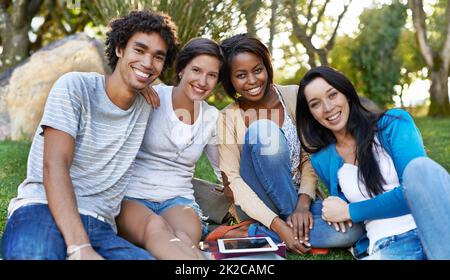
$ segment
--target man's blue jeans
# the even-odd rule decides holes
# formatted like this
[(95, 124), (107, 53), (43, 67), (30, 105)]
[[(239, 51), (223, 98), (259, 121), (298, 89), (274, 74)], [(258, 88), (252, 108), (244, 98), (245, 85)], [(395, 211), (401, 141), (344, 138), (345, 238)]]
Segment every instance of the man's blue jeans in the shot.
[[(46, 204), (32, 204), (17, 209), (8, 220), (2, 242), (3, 257), (6, 259), (13, 259), (28, 260), (32, 259), (45, 260), (62, 260), (66, 259), (66, 245), (62, 236)], [(148, 260), (154, 258), (145, 250), (137, 247), (124, 239), (117, 236), (111, 225), (86, 215), (80, 215), (81, 219), (94, 250), (106, 259), (136, 260)]]
[(403, 175), (404, 192), (409, 206), (417, 226), (420, 240), (428, 259), (450, 259), (450, 175), (444, 168), (429, 158), (421, 157), (413, 160), (406, 166)]
[[(251, 124), (246, 133), (240, 161), (240, 174), (243, 179), (253, 190), (264, 203), (281, 218), (285, 219), (295, 210), (298, 199), (298, 195), (292, 181), (290, 158), (290, 154), (287, 141), (281, 129), (274, 122), (267, 120), (258, 120)], [(319, 248), (342, 248), (349, 247), (353, 244), (362, 236), (364, 229), (361, 224), (355, 224), (344, 233), (338, 232), (331, 226), (321, 218), (322, 206), (322, 201), (319, 200), (312, 203), (310, 210), (312, 213), (314, 220), (313, 228), (310, 232), (310, 242), (312, 247)], [(280, 242), (280, 238), (277, 234), (266, 227), (258, 223), (259, 224), (252, 224), (249, 229), (249, 236), (262, 235), (270, 236), (276, 242)]]

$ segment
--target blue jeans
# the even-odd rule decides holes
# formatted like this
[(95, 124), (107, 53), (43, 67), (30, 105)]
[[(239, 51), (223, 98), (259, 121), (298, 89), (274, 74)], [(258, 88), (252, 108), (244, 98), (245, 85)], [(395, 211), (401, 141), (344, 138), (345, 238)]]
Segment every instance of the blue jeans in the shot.
[(403, 174), (403, 182), (405, 195), (418, 229), (420, 239), (427, 257), (430, 259), (450, 259), (450, 177), (448, 172), (442, 167), (431, 159), (424, 157), (413, 159), (406, 167)]
[(363, 258), (363, 260), (425, 260), (426, 256), (421, 243), (418, 236), (418, 230), (414, 229), (404, 233), (397, 235), (386, 237), (379, 240), (375, 242), (374, 246), (373, 253), (367, 257)]
[[(3, 257), (6, 259), (12, 259), (28, 260), (32, 259), (43, 260), (62, 260), (66, 259), (66, 245), (62, 235), (57, 226), (46, 204), (33, 204), (18, 208), (8, 220), (2, 241)], [(124, 239), (117, 236), (111, 225), (86, 215), (80, 215), (83, 224), (94, 250), (106, 259), (133, 260), (146, 260), (155, 259), (145, 250), (137, 247)]]
[[(240, 174), (243, 179), (266, 205), (273, 211), (283, 219), (285, 219), (295, 210), (298, 199), (298, 195), (293, 184), (291, 172), (290, 155), (287, 141), (281, 129), (274, 123), (268, 120), (258, 120), (251, 124), (246, 133), (240, 161)], [(361, 224), (355, 224), (344, 233), (338, 232), (325, 221), (321, 218), (322, 206), (322, 201), (316, 201), (312, 203), (310, 210), (314, 219), (314, 223), (313, 228), (310, 232), (310, 240), (311, 246), (318, 248), (340, 248), (349, 247), (359, 239), (365, 231)], [(277, 234), (261, 224), (252, 224), (249, 228), (249, 236), (262, 235), (270, 236), (276, 242), (280, 242), (280, 238)]]
[(144, 199), (135, 198), (127, 196), (123, 199), (136, 201), (144, 205), (156, 214), (160, 215), (167, 210), (174, 207), (179, 206), (186, 206), (191, 208), (199, 215), (202, 226), (202, 237), (206, 236), (208, 232), (208, 226), (203, 220), (203, 215), (202, 211), (197, 203), (193, 200), (182, 197), (177, 197), (161, 202), (155, 202)]

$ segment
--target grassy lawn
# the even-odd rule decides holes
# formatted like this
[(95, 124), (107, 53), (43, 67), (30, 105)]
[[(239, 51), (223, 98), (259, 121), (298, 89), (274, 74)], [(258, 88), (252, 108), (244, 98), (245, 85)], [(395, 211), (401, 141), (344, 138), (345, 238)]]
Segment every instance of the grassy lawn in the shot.
[[(6, 219), (6, 211), (9, 200), (16, 195), (17, 186), (22, 182), (26, 175), (26, 164), (30, 143), (4, 141), (0, 141), (0, 237), (3, 233)], [(424, 117), (416, 118), (416, 122), (423, 136), (428, 155), (442, 165), (449, 171), (450, 167), (450, 118), (442, 119), (437, 119)], [(335, 260), (352, 259), (352, 256), (345, 250), (332, 250), (329, 255), (321, 256), (298, 256), (291, 254), (288, 255), (288, 259), (319, 259)], [(203, 156), (197, 164), (195, 175), (197, 177), (211, 181), (215, 181), (215, 177), (209, 164), (206, 158)]]

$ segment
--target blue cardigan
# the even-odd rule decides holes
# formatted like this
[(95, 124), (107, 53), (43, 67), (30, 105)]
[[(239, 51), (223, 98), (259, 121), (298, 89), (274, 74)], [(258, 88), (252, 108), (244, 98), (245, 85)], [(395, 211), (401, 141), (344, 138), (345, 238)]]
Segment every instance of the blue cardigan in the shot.
[[(378, 139), (383, 147), (392, 159), (399, 178), (400, 185), (392, 190), (365, 201), (349, 203), (350, 218), (355, 222), (360, 222), (366, 220), (389, 218), (400, 216), (410, 213), (403, 191), (402, 178), (404, 169), (410, 161), (418, 157), (422, 157), (426, 155), (421, 135), (412, 118), (406, 111), (399, 109), (390, 109), (378, 120), (378, 128), (382, 129), (377, 134)], [(338, 179), (337, 175), (338, 171), (343, 165), (343, 160), (337, 152), (334, 142), (311, 156), (311, 163), (316, 172), (328, 189), (332, 196), (338, 196), (347, 201), (341, 190), (338, 186)]]
[[(408, 163), (412, 160), (418, 157), (422, 157), (426, 155), (421, 135), (412, 118), (406, 111), (399, 109), (390, 109), (382, 116), (378, 122), (378, 128), (382, 129), (376, 133), (378, 139), (383, 147), (392, 159), (399, 178), (400, 185), (392, 190), (367, 200), (359, 202), (354, 202), (349, 204), (350, 218), (355, 222), (360, 222), (367, 220), (379, 219), (395, 217), (411, 213), (404, 196), (402, 181), (403, 172)], [(334, 143), (311, 155), (311, 163), (317, 174), (328, 189), (332, 196), (338, 196), (347, 201), (338, 184), (338, 171), (343, 165), (343, 160), (337, 152), (335, 144)], [(366, 249), (368, 244), (368, 239), (362, 238), (356, 248), (359, 254)]]

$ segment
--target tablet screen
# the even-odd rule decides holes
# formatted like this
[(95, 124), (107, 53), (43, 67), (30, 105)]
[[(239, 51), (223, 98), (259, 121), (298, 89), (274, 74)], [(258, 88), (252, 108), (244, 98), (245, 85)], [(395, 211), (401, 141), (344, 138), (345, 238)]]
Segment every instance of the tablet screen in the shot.
[(261, 238), (259, 239), (242, 239), (224, 240), (224, 245), (225, 249), (229, 250), (236, 249), (242, 249), (261, 248), (270, 247), (269, 243), (268, 242), (265, 238)]
[(273, 242), (273, 241), (268, 238), (264, 237), (254, 237), (252, 238), (244, 238), (222, 239), (219, 240), (219, 250), (225, 253), (230, 252), (228, 253), (235, 252), (256, 252), (271, 251), (275, 251), (279, 249)]

